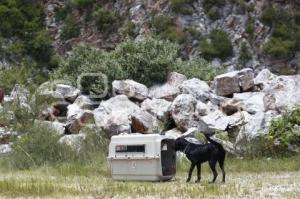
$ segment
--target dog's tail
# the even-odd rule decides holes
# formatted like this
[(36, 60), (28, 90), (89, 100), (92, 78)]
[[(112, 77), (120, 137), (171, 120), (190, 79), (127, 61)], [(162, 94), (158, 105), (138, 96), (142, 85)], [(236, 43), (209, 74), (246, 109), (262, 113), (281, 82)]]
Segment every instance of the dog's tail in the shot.
[(212, 144), (216, 146), (223, 151), (225, 151), (222, 145), (222, 144), (219, 143), (211, 139), (208, 135), (204, 133), (204, 135), (208, 141), (212, 143)]

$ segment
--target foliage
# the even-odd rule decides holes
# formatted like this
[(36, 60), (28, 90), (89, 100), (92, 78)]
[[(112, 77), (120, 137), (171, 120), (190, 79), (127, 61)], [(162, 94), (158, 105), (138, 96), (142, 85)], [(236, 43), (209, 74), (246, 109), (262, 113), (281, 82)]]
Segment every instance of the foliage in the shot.
[(239, 59), (238, 57), (239, 65), (243, 66), (252, 58), (248, 48), (246, 42), (243, 42), (241, 45), (240, 50)]
[(96, 1), (94, 0), (71, 0), (71, 4), (79, 8), (85, 8), (91, 5)]
[[(36, 61), (44, 65), (50, 60), (53, 53), (52, 48), (50, 44), (50, 38), (48, 34), (44, 29), (44, 14), (43, 7), (44, 9), (43, 1), (35, 0), (28, 1), (18, 0), (2, 0), (0, 4), (0, 18), (1, 22), (0, 33), (0, 38), (8, 39), (12, 39), (13, 43), (8, 46), (10, 47), (5, 49), (5, 55), (8, 59), (13, 58), (18, 58), (17, 60), (11, 59), (16, 62), (28, 55), (32, 56)], [(17, 51), (18, 56), (14, 56)]]
[(212, 80), (214, 77), (223, 72), (221, 69), (217, 69), (210, 65), (206, 60), (202, 59), (195, 59), (197, 60), (185, 61), (177, 60), (175, 67), (175, 71), (176, 71), (187, 76), (187, 78), (197, 78), (199, 79), (209, 81), (207, 80)]
[(293, 54), (293, 50), (295, 47), (295, 41), (288, 40), (284, 40), (280, 38), (272, 37), (268, 43), (267, 42), (263, 48), (263, 51), (267, 54), (268, 54), (275, 58), (287, 58), (292, 56)]
[(65, 23), (62, 29), (61, 36), (64, 40), (66, 40), (77, 37), (80, 35), (80, 28), (76, 19), (72, 14), (69, 14), (66, 19), (65, 22)]
[(126, 36), (133, 37), (137, 36), (137, 31), (135, 30), (136, 28), (135, 24), (132, 21), (129, 20), (125, 21), (125, 22), (123, 26), (122, 34)]
[(203, 7), (205, 12), (208, 16), (210, 19), (215, 20), (219, 19), (220, 17), (220, 13), (218, 9), (224, 6), (225, 5), (225, 1), (215, 0), (204, 0), (203, 3)]
[(100, 7), (96, 7), (92, 14), (93, 19), (94, 19), (98, 30), (104, 32), (109, 32), (115, 29), (116, 27), (116, 23), (118, 20), (118, 19), (114, 12), (110, 10), (106, 10), (106, 9)]
[(299, 128), (300, 124), (300, 109), (299, 107), (293, 110), (294, 111), (284, 113), (281, 117), (273, 120), (268, 134), (264, 135), (263, 138), (265, 150), (264, 150), (266, 154), (276, 155), (291, 154), (297, 151), (297, 147), (299, 150), (300, 144), (300, 132)]
[(170, 2), (172, 10), (176, 13), (183, 14), (187, 14), (185, 15), (191, 14), (193, 9), (191, 5), (195, 0), (171, 0), (171, 2)]
[(13, 152), (11, 155), (11, 161), (13, 166), (20, 169), (27, 169), (33, 167), (41, 166), (46, 165), (54, 165), (59, 164), (66, 161), (70, 161), (74, 157), (75, 153), (73, 152), (71, 148), (66, 145), (58, 143), (59, 136), (57, 135), (49, 129), (40, 126), (38, 127), (32, 127), (28, 129), (26, 134), (22, 135), (22, 137), (15, 140), (13, 147)]
[(200, 47), (202, 54), (205, 59), (210, 60), (217, 57), (222, 59), (224, 60), (229, 57), (232, 56), (233, 52), (233, 47), (230, 39), (228, 34), (224, 31), (217, 29), (215, 29), (210, 32), (209, 37), (210, 41), (206, 40), (208, 39), (203, 39), (200, 43)]
[(172, 18), (163, 15), (160, 15), (153, 17), (150, 23), (151, 23), (151, 27), (153, 28), (155, 33), (159, 35), (162, 39), (166, 39), (171, 41), (174, 42), (179, 43), (179, 44), (184, 42), (186, 37), (186, 33), (181, 30), (181, 29), (177, 27)]

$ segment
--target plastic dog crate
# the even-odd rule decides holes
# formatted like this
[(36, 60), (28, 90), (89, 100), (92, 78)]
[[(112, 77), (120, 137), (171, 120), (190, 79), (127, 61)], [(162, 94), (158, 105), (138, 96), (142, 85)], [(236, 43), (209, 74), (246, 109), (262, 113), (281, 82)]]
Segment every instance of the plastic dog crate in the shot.
[(154, 181), (163, 181), (172, 179), (176, 173), (176, 154), (174, 146), (176, 141), (163, 135), (155, 134), (126, 134), (124, 135), (111, 136), (111, 141), (109, 147), (109, 152), (108, 159), (110, 163), (112, 178), (115, 180), (131, 180)]

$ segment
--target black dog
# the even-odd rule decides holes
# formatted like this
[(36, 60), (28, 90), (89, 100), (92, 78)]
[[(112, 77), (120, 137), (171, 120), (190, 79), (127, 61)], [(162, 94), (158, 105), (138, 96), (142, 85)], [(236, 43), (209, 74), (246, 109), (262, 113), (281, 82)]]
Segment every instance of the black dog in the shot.
[(225, 182), (224, 159), (225, 161), (225, 151), (222, 145), (211, 139), (206, 135), (205, 134), (206, 139), (211, 143), (203, 144), (197, 144), (191, 143), (184, 138), (185, 137), (180, 137), (176, 139), (175, 144), (175, 150), (177, 151), (181, 151), (186, 154), (186, 156), (191, 162), (191, 166), (189, 171), (187, 180), (185, 181), (189, 182), (191, 178), (194, 167), (197, 166), (197, 178), (196, 182), (199, 182), (201, 178), (201, 164), (204, 162), (208, 161), (211, 169), (213, 173), (213, 179), (210, 183), (214, 183), (216, 179), (218, 174), (215, 167), (218, 160), (219, 164), (220, 168), (221, 168), (223, 177), (222, 181)]

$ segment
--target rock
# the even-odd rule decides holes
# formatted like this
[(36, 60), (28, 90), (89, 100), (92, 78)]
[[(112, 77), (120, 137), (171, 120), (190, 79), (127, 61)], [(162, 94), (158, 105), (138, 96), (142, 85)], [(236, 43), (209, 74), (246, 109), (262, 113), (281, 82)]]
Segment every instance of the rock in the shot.
[(192, 79), (188, 80), (187, 80), (182, 83), (179, 87), (182, 93), (185, 94), (190, 94), (195, 98), (200, 101), (204, 102), (209, 99), (210, 93), (210, 88), (206, 82), (195, 78)]
[(177, 96), (173, 102), (172, 105), (171, 109), (172, 111), (172, 116), (178, 128), (182, 130), (186, 130), (191, 127), (193, 127), (194, 118), (194, 114), (197, 102), (197, 101), (192, 95), (186, 94), (182, 94), (178, 96)]
[(13, 151), (12, 150), (11, 144), (0, 144), (0, 155), (7, 154)]
[(69, 85), (61, 84), (57, 84), (55, 90), (55, 91), (58, 95), (63, 97), (66, 100), (70, 102), (74, 102), (76, 98), (77, 98), (80, 93), (80, 90), (76, 88)]
[(136, 110), (131, 116), (132, 124), (131, 123), (131, 128), (133, 132), (144, 133), (157, 133), (155, 132), (154, 132), (154, 128), (158, 129), (158, 123), (155, 117), (153, 116), (149, 113), (145, 111), (140, 110)]
[(22, 108), (26, 109), (27, 111), (31, 111), (31, 108), (29, 104), (28, 105), (30, 92), (27, 89), (21, 85), (16, 84), (13, 89), (10, 96), (13, 100), (14, 102), (18, 102), (19, 106)]
[(180, 85), (186, 80), (187, 80), (186, 76), (182, 74), (175, 72), (171, 72), (168, 76), (167, 80), (167, 84), (175, 86), (179, 86)]
[(231, 94), (240, 92), (239, 80), (238, 71), (235, 71), (231, 72), (216, 76), (214, 79), (214, 83), (215, 93), (218, 95), (222, 96), (226, 96), (231, 95)]
[(233, 93), (237, 93), (250, 90), (254, 85), (254, 74), (252, 69), (247, 68), (240, 71), (235, 71), (223, 74), (215, 77), (214, 82), (215, 93), (218, 95), (223, 96), (229, 96), (233, 94)]
[(175, 139), (176, 139), (182, 135), (182, 133), (179, 129), (175, 128), (172, 129), (165, 132), (165, 136)]
[(207, 105), (200, 101), (198, 101), (196, 106), (195, 113), (197, 116), (204, 116), (208, 114), (208, 109)]
[(277, 76), (273, 74), (267, 69), (263, 69), (263, 70), (258, 73), (258, 74), (254, 79), (254, 81), (253, 79), (255, 85), (263, 85), (268, 82), (268, 81), (273, 79), (273, 78)]
[(230, 99), (226, 101), (221, 104), (221, 110), (227, 115), (232, 115), (240, 110), (241, 110), (241, 105), (239, 100), (235, 99)]
[(131, 133), (131, 115), (136, 111), (140, 109), (137, 105), (132, 102), (124, 95), (118, 95), (106, 101), (102, 101), (100, 104), (98, 108), (93, 111), (94, 115), (95, 122), (97, 126), (105, 129), (109, 135), (113, 135), (121, 133)]
[(71, 147), (74, 151), (78, 152), (80, 151), (82, 142), (85, 140), (86, 136), (85, 134), (74, 134), (70, 135), (66, 135), (60, 138), (58, 142), (62, 144), (65, 144)]
[(264, 100), (265, 94), (261, 92), (248, 92), (246, 93), (238, 93), (234, 94), (233, 99), (240, 102), (239, 105), (241, 108), (241, 109), (246, 111), (251, 114), (254, 114), (258, 112), (264, 112), (265, 110)]
[(156, 85), (150, 88), (149, 89), (149, 97), (152, 98), (164, 99), (169, 101), (173, 101), (176, 97), (176, 96), (180, 94), (180, 90), (179, 87), (186, 79), (187, 78), (183, 75), (175, 72), (172, 72), (168, 77), (168, 79), (166, 83), (162, 85)]
[(215, 132), (216, 131), (224, 131), (227, 127), (229, 123), (229, 118), (224, 114), (220, 111), (216, 110), (215, 111), (208, 114), (209, 115), (204, 116), (199, 119), (198, 127), (201, 132), (210, 134)]
[(11, 133), (12, 132), (8, 131), (4, 128), (0, 128), (0, 145), (4, 144), (8, 144), (10, 139)]
[(249, 68), (246, 68), (244, 69), (240, 71), (239, 70), (238, 76), (239, 74), (239, 83), (242, 90), (242, 92), (247, 91), (252, 88), (253, 88), (254, 84), (254, 74), (253, 70)]
[(77, 98), (74, 102), (74, 103), (67, 106), (67, 118), (68, 120), (77, 115), (82, 113), (83, 111), (83, 109), (91, 109), (93, 104), (91, 100), (87, 97), (82, 95), (78, 97)]
[(129, 98), (131, 98), (139, 100), (145, 100), (148, 96), (148, 88), (144, 85), (139, 83), (132, 80), (116, 80), (112, 82), (112, 84), (113, 94), (116, 95), (123, 94), (127, 96)]
[(40, 127), (47, 128), (51, 130), (54, 130), (52, 131), (59, 135), (64, 135), (65, 131), (65, 124), (55, 121), (54, 122), (48, 121), (35, 120), (34, 123), (35, 126)]
[(88, 110), (82, 110), (81, 113), (78, 114), (71, 118), (70, 122), (69, 120), (66, 126), (66, 134), (78, 134), (80, 132), (81, 128), (85, 126), (89, 121), (93, 120), (94, 116), (92, 111)]
[(285, 111), (287, 110), (291, 110), (300, 103), (300, 75), (295, 75), (293, 76), (273, 76), (263, 83), (264, 87), (262, 91), (263, 92), (265, 93), (264, 101), (266, 109), (267, 110), (274, 110), (280, 113)]
[(172, 103), (163, 99), (158, 99), (155, 98), (151, 99), (146, 99), (146, 100), (142, 102), (141, 107), (142, 110), (147, 111), (158, 119), (162, 121), (167, 121), (170, 117), (171, 111), (171, 107)]

